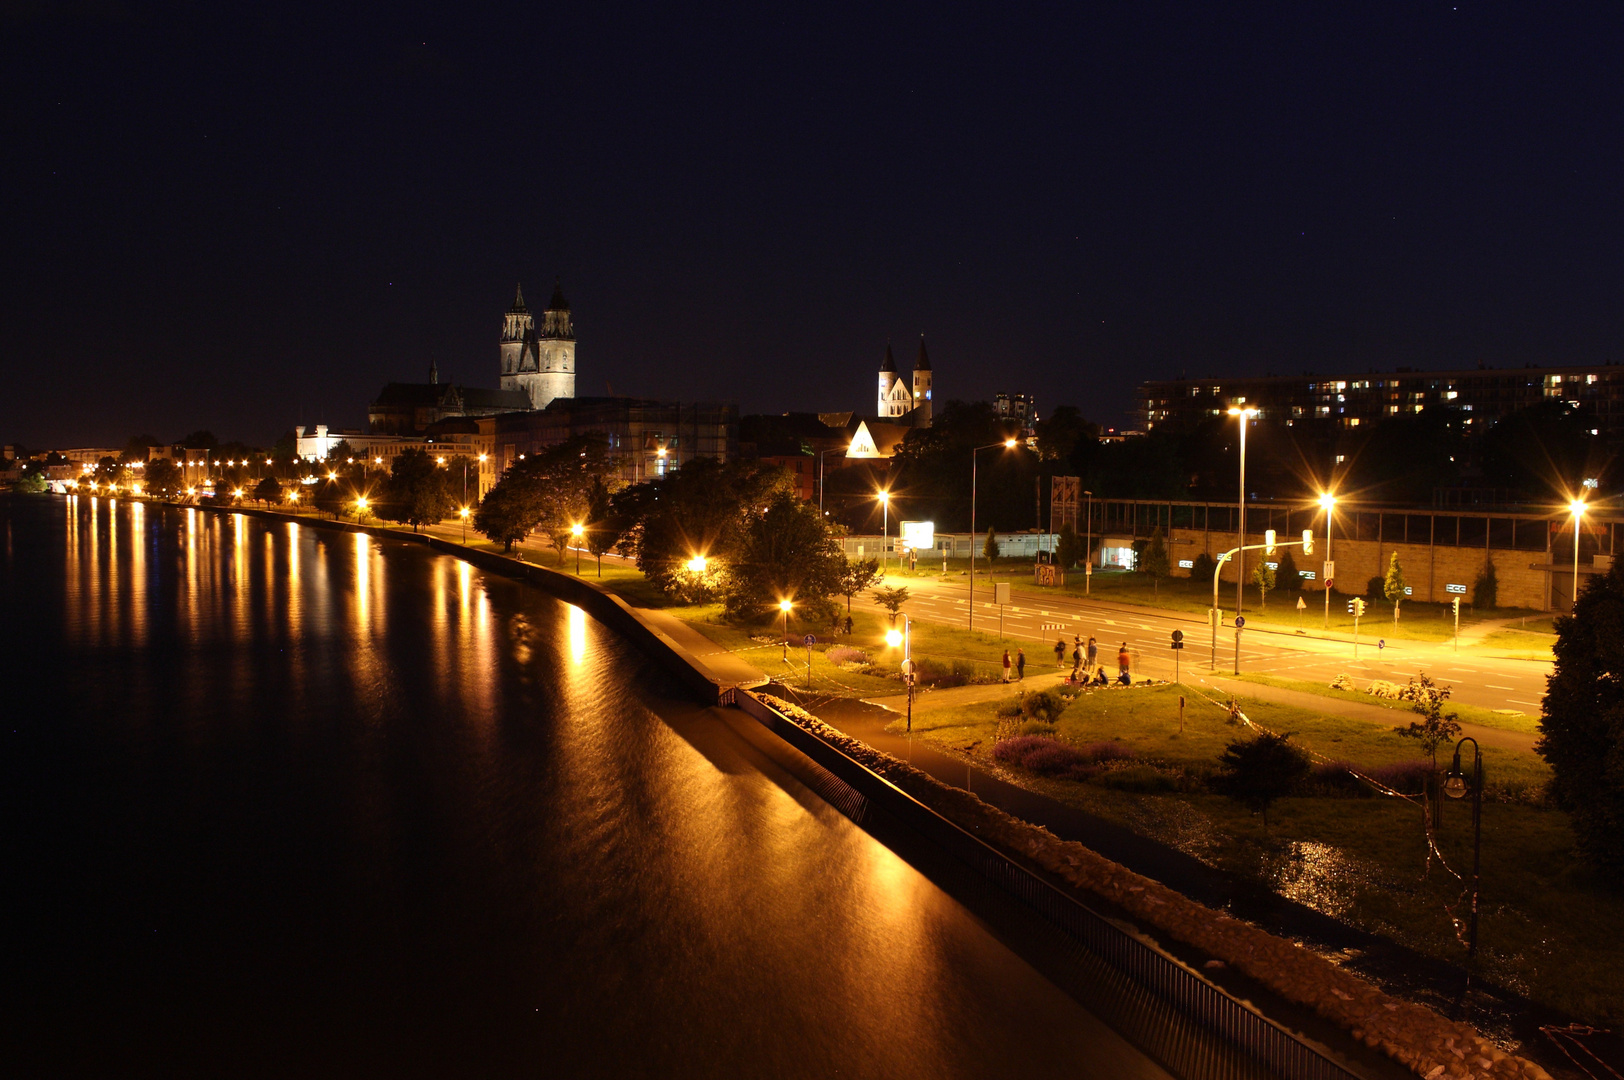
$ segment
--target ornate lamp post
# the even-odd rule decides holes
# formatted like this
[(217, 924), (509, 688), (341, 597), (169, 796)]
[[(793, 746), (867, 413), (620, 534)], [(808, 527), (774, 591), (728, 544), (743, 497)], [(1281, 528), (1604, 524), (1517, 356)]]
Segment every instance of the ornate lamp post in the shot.
[[(1475, 959), (1477, 949), (1481, 842), (1481, 819), (1483, 776), (1481, 750), (1476, 740), (1469, 736), (1461, 739), (1456, 744), (1453, 762), (1447, 774), (1443, 787), (1444, 794), (1453, 799), (1463, 798), (1470, 789), (1473, 799), (1472, 821), (1474, 838), (1468, 954), (1469, 958)], [(1472, 742), (1474, 750), (1473, 766), (1470, 776), (1462, 769), (1461, 746), (1467, 742)]]

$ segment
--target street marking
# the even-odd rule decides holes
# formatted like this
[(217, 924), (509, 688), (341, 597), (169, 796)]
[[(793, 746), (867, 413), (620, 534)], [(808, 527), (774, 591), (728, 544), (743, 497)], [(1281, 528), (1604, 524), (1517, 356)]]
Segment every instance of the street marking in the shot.
[(1497, 684), (1483, 684), (1488, 688), (1510, 691), (1514, 690), (1514, 687), (1495, 685)]
[(1505, 699), (1511, 703), (1527, 705), (1536, 708), (1540, 708), (1542, 707), (1541, 703), (1522, 701), (1515, 699)]

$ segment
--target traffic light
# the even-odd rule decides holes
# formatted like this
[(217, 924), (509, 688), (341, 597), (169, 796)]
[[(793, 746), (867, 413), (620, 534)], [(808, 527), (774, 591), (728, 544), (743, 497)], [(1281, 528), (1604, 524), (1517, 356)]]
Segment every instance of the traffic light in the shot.
[(1460, 607), (1461, 599), (1458, 595), (1452, 598), (1452, 604), (1453, 614), (1458, 618)]
[(1276, 544), (1276, 531), (1272, 529), (1265, 530), (1265, 555), (1273, 555)]
[(1313, 542), (1312, 531), (1309, 529), (1304, 529), (1302, 535), (1302, 544), (1304, 554), (1313, 554)]
[(1348, 611), (1356, 618), (1362, 617), (1365, 611), (1365, 601), (1361, 598), (1353, 598), (1348, 603)]

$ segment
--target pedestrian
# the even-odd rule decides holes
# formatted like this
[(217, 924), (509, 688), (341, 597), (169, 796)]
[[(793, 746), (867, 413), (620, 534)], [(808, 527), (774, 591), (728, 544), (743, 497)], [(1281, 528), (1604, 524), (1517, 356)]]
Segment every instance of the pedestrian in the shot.
[(1003, 673), (1003, 682), (1010, 682), (1011, 664), (1011, 658), (1009, 652), (1006, 647), (1003, 653), (1002, 661)]
[(1091, 670), (1097, 666), (1098, 652), (1096, 639), (1091, 635), (1088, 639), (1086, 650), (1086, 659), (1087, 667)]
[(1056, 658), (1057, 669), (1063, 667), (1064, 663), (1065, 646), (1062, 638), (1058, 638), (1054, 646), (1054, 651)]
[(1129, 671), (1131, 659), (1128, 644), (1125, 640), (1120, 647), (1118, 658), (1119, 672), (1119, 681), (1126, 686), (1130, 681)]
[(844, 632), (849, 637), (853, 631), (853, 621), (852, 617), (849, 613), (844, 620)]
[(1017, 680), (1024, 680), (1024, 669), (1026, 664), (1026, 660), (1023, 647), (1017, 649), (1016, 664)]

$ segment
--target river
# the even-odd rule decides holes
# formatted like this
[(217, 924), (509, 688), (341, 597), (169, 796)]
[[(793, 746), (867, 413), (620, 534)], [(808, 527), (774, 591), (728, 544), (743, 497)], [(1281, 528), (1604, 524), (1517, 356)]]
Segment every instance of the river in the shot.
[(0, 651), (4, 659), (5, 1053), (10, 1075), (311, 1076), (1153, 1076), (1140, 1056), (998, 940), (983, 922), (777, 767), (739, 728), (739, 714), (691, 705), (627, 644), (575, 608), (415, 545), (236, 515), (77, 497), (0, 497)]

